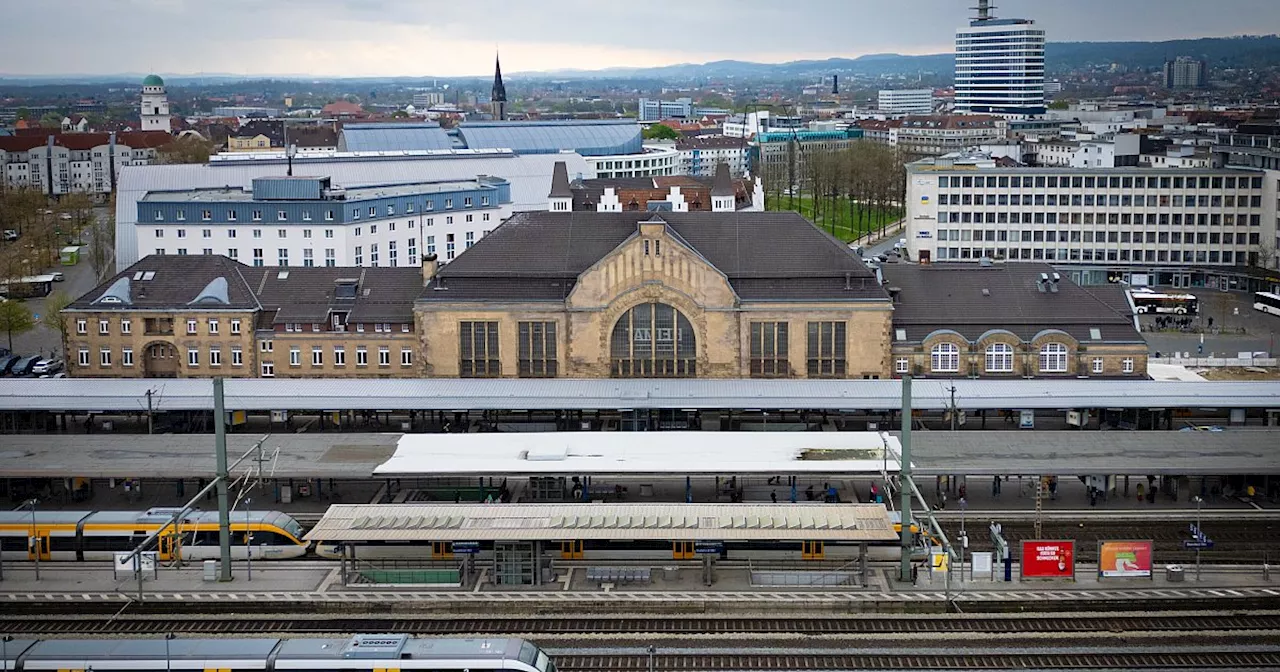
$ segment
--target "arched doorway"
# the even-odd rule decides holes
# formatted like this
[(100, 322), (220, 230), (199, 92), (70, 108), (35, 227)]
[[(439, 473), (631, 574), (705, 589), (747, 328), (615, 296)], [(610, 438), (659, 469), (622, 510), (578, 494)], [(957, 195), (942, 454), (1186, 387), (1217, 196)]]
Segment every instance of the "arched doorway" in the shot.
[(644, 303), (636, 306), (624, 313), (614, 325), (611, 336), (611, 375), (615, 377), (634, 378), (661, 377), (696, 377), (696, 336), (689, 320), (672, 306), (661, 303)]
[(163, 342), (155, 342), (146, 346), (144, 353), (144, 369), (146, 377), (153, 378), (177, 378), (179, 369), (178, 351), (173, 345)]

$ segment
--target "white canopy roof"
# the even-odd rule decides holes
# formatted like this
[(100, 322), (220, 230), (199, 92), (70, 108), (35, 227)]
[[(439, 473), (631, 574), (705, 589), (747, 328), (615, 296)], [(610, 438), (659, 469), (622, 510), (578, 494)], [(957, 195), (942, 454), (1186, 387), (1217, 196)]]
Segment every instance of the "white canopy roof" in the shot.
[(410, 434), (402, 436), (392, 457), (373, 471), (375, 475), (514, 475), (543, 474), (580, 475), (636, 475), (849, 474), (896, 473), (899, 469), (900, 443), (888, 433), (862, 432), (551, 432), (545, 433)]

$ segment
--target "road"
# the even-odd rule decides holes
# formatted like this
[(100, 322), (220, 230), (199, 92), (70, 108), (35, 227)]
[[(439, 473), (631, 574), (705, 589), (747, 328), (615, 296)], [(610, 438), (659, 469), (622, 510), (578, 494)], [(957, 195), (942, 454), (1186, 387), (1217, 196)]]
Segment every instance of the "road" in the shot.
[[(58, 333), (38, 321), (46, 315), (47, 297), (27, 299), (26, 304), (37, 317), (37, 327), (31, 331), (13, 338), (13, 352), (20, 355), (42, 355), (55, 354), (65, 360)], [(95, 287), (98, 283), (94, 275), (88, 256), (88, 244), (81, 251), (80, 262), (74, 266), (55, 266), (44, 272), (61, 272), (66, 276), (66, 281), (54, 284), (54, 292), (64, 291), (74, 298), (79, 297)], [(98, 226), (106, 226), (108, 221), (106, 208), (95, 208), (94, 212)], [(0, 344), (8, 347), (6, 335), (0, 335)], [(110, 253), (108, 258), (114, 260), (114, 253)]]
[[(1159, 352), (1163, 356), (1169, 356), (1173, 353), (1189, 353), (1191, 357), (1204, 356), (1234, 357), (1241, 352), (1264, 352), (1275, 353), (1276, 336), (1280, 333), (1280, 318), (1254, 310), (1252, 306), (1252, 295), (1240, 292), (1227, 292), (1202, 288), (1187, 290), (1164, 290), (1190, 293), (1199, 297), (1201, 305), (1200, 314), (1193, 318), (1193, 325), (1207, 327), (1212, 317), (1214, 328), (1228, 333), (1205, 333), (1203, 353), (1199, 353), (1200, 334), (1173, 331), (1155, 332), (1143, 331), (1152, 353)], [(1143, 326), (1156, 324), (1156, 315), (1144, 315), (1139, 318)]]

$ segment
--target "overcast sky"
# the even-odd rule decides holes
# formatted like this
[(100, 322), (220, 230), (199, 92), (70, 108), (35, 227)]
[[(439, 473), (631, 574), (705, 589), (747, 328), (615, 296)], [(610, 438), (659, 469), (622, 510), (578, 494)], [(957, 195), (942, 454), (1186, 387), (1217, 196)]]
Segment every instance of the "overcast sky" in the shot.
[[(492, 72), (493, 51), (500, 48), (505, 72), (659, 65), (727, 59), (770, 62), (890, 52), (917, 54), (949, 52), (955, 28), (965, 21), (974, 0), (491, 0), (0, 0), (0, 75), (110, 74), (123, 72), (269, 74), (302, 74), (322, 76), (485, 75)], [(1050, 41), (1151, 40), (1275, 32), (1280, 25), (1280, 0), (996, 0), (999, 15), (1033, 18), (1047, 30)]]

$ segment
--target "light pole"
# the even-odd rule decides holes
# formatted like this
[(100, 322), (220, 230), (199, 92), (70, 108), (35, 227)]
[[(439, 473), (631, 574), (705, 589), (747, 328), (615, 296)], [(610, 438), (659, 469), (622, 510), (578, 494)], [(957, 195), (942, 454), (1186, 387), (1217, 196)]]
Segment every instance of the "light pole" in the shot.
[(0, 648), (3, 652), (3, 666), (2, 670), (5, 672), (9, 669), (7, 654), (7, 644), (14, 639), (14, 636), (5, 634), (0, 642)]
[[(1194, 495), (1193, 500), (1197, 506), (1197, 510), (1196, 525), (1197, 535), (1202, 535), (1201, 522), (1201, 512), (1202, 498), (1198, 495)], [(1200, 561), (1201, 551), (1197, 544), (1196, 553), (1196, 578), (1198, 582), (1201, 577), (1201, 566)], [(1199, 538), (1195, 541), (1199, 542)]]
[(650, 645), (647, 650), (648, 654), (648, 672), (654, 672), (655, 666), (655, 660), (656, 646)]
[(245, 534), (246, 544), (247, 568), (247, 580), (252, 581), (252, 565), (251, 561), (252, 551), (252, 534), (250, 530), (250, 506), (252, 502), (251, 498), (247, 498), (243, 501), (245, 506), (246, 526)]
[(23, 507), (30, 507), (31, 515), (31, 533), (28, 547), (31, 552), (35, 562), (35, 577), (38, 582), (40, 579), (40, 559), (41, 551), (37, 528), (36, 515), (36, 509), (39, 499), (33, 498), (24, 502)]
[(170, 641), (174, 639), (175, 635), (172, 633), (166, 633), (164, 638), (165, 642), (166, 662), (166, 672), (172, 672), (171, 667), (170, 645)]

